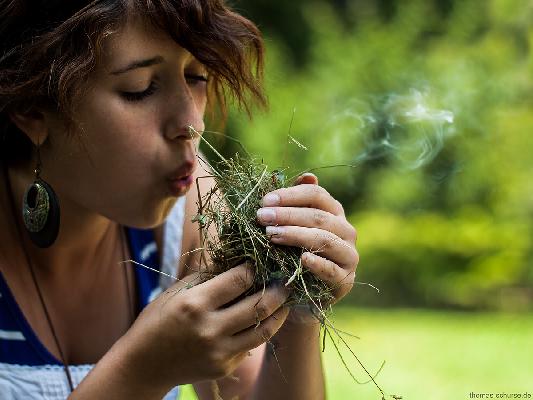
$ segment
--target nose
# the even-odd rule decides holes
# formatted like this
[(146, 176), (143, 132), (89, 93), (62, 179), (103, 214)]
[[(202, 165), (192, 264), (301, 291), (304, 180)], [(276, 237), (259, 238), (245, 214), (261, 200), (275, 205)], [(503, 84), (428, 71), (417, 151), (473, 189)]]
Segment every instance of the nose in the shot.
[(165, 137), (170, 140), (181, 139), (187, 140), (188, 139), (193, 140), (198, 139), (203, 132), (204, 128), (203, 121), (201, 123), (191, 124), (186, 123), (174, 129), (168, 129), (166, 133), (165, 132)]
[(189, 90), (185, 86), (176, 97), (176, 101), (171, 101), (167, 104), (169, 111), (169, 117), (165, 125), (164, 132), (165, 137), (170, 140), (181, 139), (197, 139), (199, 134), (203, 132), (205, 128), (203, 117), (205, 105), (198, 103)]

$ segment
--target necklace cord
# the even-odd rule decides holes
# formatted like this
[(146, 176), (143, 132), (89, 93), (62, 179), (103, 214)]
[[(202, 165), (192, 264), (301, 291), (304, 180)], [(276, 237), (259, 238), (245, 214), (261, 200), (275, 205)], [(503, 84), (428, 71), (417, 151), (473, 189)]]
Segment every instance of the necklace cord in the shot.
[[(135, 319), (135, 312), (133, 302), (133, 297), (130, 290), (130, 282), (129, 278), (127, 265), (123, 265), (126, 288), (126, 293), (130, 318), (129, 324), (132, 324)], [(124, 227), (120, 227), (121, 244), (122, 252), (122, 262), (126, 261), (128, 252), (127, 247), (127, 240)]]
[[(74, 392), (74, 387), (68, 363), (66, 359), (60, 344), (49, 313), (41, 290), (37, 282), (35, 271), (27, 250), (21, 229), (16, 219), (17, 212), (13, 197), (13, 192), (7, 166), (3, 161), (2, 163), (2, 167), (7, 185), (9, 200), (14, 221), (21, 243), (22, 247), (31, 276), (33, 283), (35, 287), (45, 315), (51, 333), (60, 356), (67, 379), (70, 392)], [(127, 268), (124, 265), (124, 273), (128, 306), (130, 317), (130, 325), (134, 320), (134, 313), (133, 302), (131, 296), (130, 285)], [(122, 258), (126, 261), (126, 239), (124, 229), (120, 227)]]
[(48, 324), (63, 365), (68, 382), (69, 388), (71, 392), (74, 390), (72, 379), (68, 365), (61, 347), (49, 313), (42, 293), (37, 281), (35, 272), (25, 244), (22, 232), (16, 218), (17, 212), (13, 197), (13, 192), (11, 183), (8, 172), (7, 165), (3, 164), (3, 168), (8, 190), (8, 195), (14, 220), (14, 224), (17, 230), (26, 261), (35, 287), (45, 315)]

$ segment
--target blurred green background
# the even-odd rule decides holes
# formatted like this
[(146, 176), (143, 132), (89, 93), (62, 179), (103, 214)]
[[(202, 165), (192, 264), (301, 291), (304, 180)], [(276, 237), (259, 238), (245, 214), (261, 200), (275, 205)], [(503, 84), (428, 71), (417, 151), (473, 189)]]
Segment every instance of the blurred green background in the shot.
[[(347, 215), (359, 232), (358, 247), (361, 257), (356, 280), (379, 288), (379, 293), (368, 285), (357, 285), (343, 302), (338, 327), (363, 337), (354, 347), (364, 355), (372, 371), (385, 359), (387, 363), (377, 380), (388, 393), (398, 393), (406, 399), (466, 399), (471, 391), (533, 392), (533, 271), (532, 267), (533, 196), (533, 134), (533, 2), (529, 0), (253, 0), (232, 1), (236, 9), (260, 25), (267, 42), (266, 85), (270, 103), (269, 112), (255, 112), (253, 120), (232, 110), (225, 132), (239, 139), (250, 152), (262, 158), (271, 168), (288, 167), (286, 175), (321, 166), (348, 164), (353, 166), (315, 170), (322, 185), (344, 205)], [(379, 398), (377, 391), (353, 383), (331, 351), (331, 344), (326, 354), (329, 399)], [(233, 142), (213, 140), (226, 156), (239, 150)], [(291, 137), (308, 148), (303, 149)]]

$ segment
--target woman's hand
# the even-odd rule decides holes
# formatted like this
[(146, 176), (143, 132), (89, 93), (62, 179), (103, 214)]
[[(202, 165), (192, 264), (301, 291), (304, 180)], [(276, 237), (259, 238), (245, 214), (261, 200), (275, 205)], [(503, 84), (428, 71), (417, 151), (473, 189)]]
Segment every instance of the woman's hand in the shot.
[(265, 232), (271, 236), (271, 242), (278, 244), (300, 247), (306, 250), (302, 255), (301, 261), (302, 265), (331, 287), (335, 302), (345, 296), (353, 287), (355, 272), (359, 257), (355, 248), (356, 236), (356, 230), (346, 219), (343, 208), (327, 191), (318, 185), (317, 177), (312, 174), (303, 174), (297, 180), (295, 186), (276, 190), (269, 193), (263, 198), (263, 208), (259, 209), (257, 214), (259, 222), (267, 227)]
[(141, 375), (147, 382), (169, 386), (219, 378), (230, 374), (250, 350), (269, 340), (277, 331), (286, 319), (289, 310), (282, 306), (288, 296), (288, 290), (282, 286), (268, 288), (228, 306), (234, 300), (251, 287), (253, 279), (253, 271), (249, 265), (244, 264), (231, 269), (207, 281), (185, 290), (182, 282), (168, 290), (147, 306), (128, 333), (130, 342), (135, 347), (130, 358), (133, 365), (138, 365)]

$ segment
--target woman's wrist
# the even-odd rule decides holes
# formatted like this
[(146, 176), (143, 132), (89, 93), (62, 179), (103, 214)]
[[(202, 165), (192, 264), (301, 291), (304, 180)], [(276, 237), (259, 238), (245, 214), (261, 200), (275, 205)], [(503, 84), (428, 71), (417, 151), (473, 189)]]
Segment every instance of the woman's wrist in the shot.
[(290, 341), (292, 337), (318, 337), (321, 325), (319, 320), (313, 312), (306, 305), (297, 305), (295, 306), (290, 306), (290, 312), (285, 322), (275, 335), (276, 341), (282, 340), (283, 341)]
[[(178, 384), (179, 379), (176, 375), (177, 371), (161, 367), (167, 360), (162, 360), (161, 353), (152, 351), (155, 343), (159, 347), (164, 347), (164, 341), (155, 338), (160, 338), (156, 328), (157, 324), (154, 320), (144, 321), (143, 327), (147, 326), (146, 322), (154, 329), (153, 333), (149, 331), (153, 329), (136, 329), (136, 323), (130, 329), (116, 344), (118, 347), (117, 352), (120, 357), (120, 363), (124, 365), (124, 376), (128, 379), (136, 379), (139, 383), (140, 389), (149, 392), (161, 394), (160, 399), (170, 390)], [(152, 398), (158, 398), (152, 394)]]
[(324, 399), (324, 380), (322, 371), (319, 335), (320, 331), (320, 323), (317, 318), (309, 319), (305, 316), (306, 322), (297, 322), (302, 315), (297, 315), (298, 311), (290, 310), (296, 315), (292, 321), (286, 320), (284, 324), (270, 340), (268, 344), (262, 366), (260, 375), (251, 398), (256, 399), (312, 399)]
[(155, 375), (156, 368), (151, 368), (151, 363), (147, 359), (146, 354), (142, 354), (141, 346), (136, 343), (136, 338), (128, 332), (115, 343), (96, 365), (91, 372), (80, 384), (72, 394), (69, 400), (101, 398), (108, 398), (129, 400), (133, 398), (138, 399), (153, 399), (162, 398), (174, 386), (163, 379), (163, 374)]
[(320, 324), (320, 322), (323, 318), (321, 317), (321, 313), (315, 306), (307, 304), (297, 304), (295, 305), (291, 305), (289, 314), (287, 318), (286, 323), (293, 324), (312, 324), (310, 325)]

